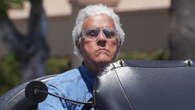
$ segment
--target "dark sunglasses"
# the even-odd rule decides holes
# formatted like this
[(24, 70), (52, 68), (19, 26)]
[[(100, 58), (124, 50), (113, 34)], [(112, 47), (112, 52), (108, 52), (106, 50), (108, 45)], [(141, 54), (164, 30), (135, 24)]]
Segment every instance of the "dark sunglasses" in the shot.
[(85, 36), (93, 39), (97, 38), (97, 37), (99, 34), (101, 30), (103, 32), (105, 37), (107, 38), (111, 38), (115, 36), (116, 36), (117, 32), (117, 30), (111, 29), (106, 29), (102, 28), (104, 29), (98, 28), (89, 28), (91, 29), (83, 30), (82, 32), (83, 36)]

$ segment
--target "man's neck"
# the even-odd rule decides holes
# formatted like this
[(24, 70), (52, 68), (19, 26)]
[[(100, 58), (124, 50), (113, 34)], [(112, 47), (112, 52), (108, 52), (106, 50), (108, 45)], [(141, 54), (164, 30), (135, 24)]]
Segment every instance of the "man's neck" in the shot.
[(91, 63), (85, 62), (82, 64), (84, 64), (86, 68), (87, 68), (96, 75), (103, 69), (106, 64), (104, 63)]

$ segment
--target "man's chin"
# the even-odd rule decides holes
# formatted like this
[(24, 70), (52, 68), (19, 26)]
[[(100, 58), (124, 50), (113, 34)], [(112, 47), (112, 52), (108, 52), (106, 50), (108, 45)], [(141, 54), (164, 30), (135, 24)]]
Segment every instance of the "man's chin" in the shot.
[(113, 60), (107, 59), (100, 59), (96, 60), (96, 63), (103, 65), (105, 65), (111, 62)]
[(98, 64), (105, 65), (113, 61), (113, 58), (106, 54), (103, 54), (96, 56), (95, 62)]

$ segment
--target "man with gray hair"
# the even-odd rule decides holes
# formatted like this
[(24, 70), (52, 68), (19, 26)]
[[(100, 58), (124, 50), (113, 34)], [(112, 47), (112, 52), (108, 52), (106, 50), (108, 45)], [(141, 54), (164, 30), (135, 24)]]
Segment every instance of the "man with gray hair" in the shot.
[[(95, 80), (97, 74), (109, 63), (115, 60), (119, 52), (120, 48), (124, 41), (124, 33), (121, 27), (120, 21), (118, 16), (114, 12), (112, 9), (101, 4), (96, 5), (92, 5), (88, 6), (80, 11), (76, 20), (76, 23), (72, 33), (73, 42), (74, 46), (74, 53), (82, 58), (83, 62), (82, 65), (77, 68), (68, 71), (56, 76), (47, 83), (48, 88), (49, 92), (69, 99), (78, 101), (85, 102), (89, 101), (93, 96), (93, 87)], [(62, 100), (52, 96), (48, 96), (44, 102), (40, 103), (38, 109), (43, 110), (81, 110), (84, 105), (70, 102)]]

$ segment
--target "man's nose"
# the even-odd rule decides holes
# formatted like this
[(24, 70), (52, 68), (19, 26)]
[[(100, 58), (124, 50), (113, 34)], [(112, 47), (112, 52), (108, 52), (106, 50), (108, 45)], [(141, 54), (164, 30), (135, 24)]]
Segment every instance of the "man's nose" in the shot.
[(105, 47), (106, 45), (106, 41), (107, 43), (106, 38), (104, 34), (102, 30), (97, 37), (97, 44), (98, 46)]

